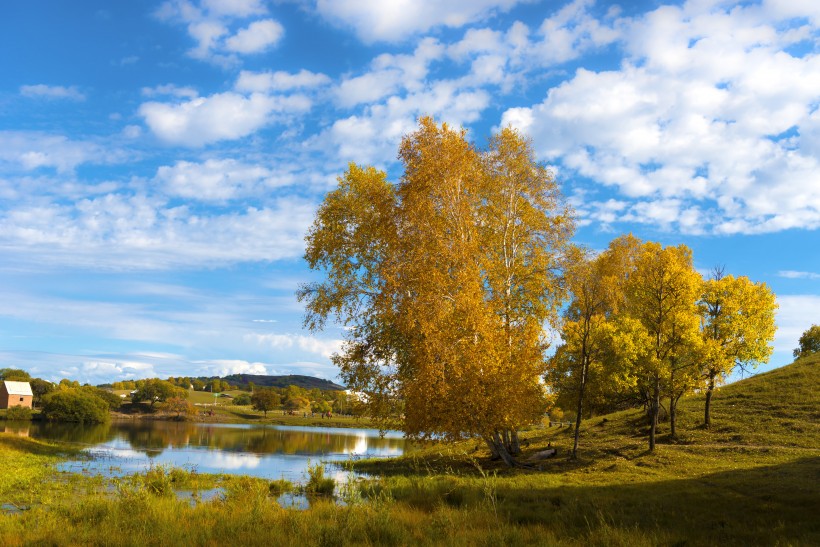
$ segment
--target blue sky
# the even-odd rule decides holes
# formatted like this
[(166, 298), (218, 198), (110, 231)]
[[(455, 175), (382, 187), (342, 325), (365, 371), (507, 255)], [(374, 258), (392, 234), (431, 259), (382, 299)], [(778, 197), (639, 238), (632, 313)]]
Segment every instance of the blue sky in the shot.
[(820, 320), (820, 5), (813, 0), (648, 2), (485, 0), (180, 0), (140, 2), (13, 0), (0, 7), (0, 280), (0, 366), (16, 366), (53, 381), (65, 377), (93, 383), (132, 378), (235, 373), (337, 375), (329, 359), (344, 334), (335, 326), (316, 336), (301, 329), (302, 311), (293, 294), (299, 283), (313, 278), (301, 259), (304, 235), (318, 204), (350, 161), (378, 166), (397, 178), (396, 145), (424, 113), (466, 128), (482, 144), (493, 130), (509, 123), (531, 136), (539, 159), (552, 166), (579, 219), (575, 241), (600, 250), (615, 236), (631, 231), (641, 239), (689, 245), (703, 274), (720, 264), (727, 272), (767, 283), (779, 297), (778, 330), (771, 367), (787, 364), (801, 332)]

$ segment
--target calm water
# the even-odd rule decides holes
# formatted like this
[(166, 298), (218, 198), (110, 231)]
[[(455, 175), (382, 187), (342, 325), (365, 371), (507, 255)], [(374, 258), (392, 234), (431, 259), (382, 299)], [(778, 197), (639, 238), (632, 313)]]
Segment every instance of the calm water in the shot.
[(390, 457), (400, 455), (405, 451), (405, 441), (400, 432), (389, 432), (381, 438), (377, 430), (238, 424), (203, 424), (146, 420), (96, 425), (45, 423), (31, 423), (27, 434), (34, 438), (71, 443), (81, 446), (95, 458), (89, 461), (68, 462), (60, 466), (62, 470), (108, 475), (129, 474), (159, 465), (193, 469), (201, 473), (229, 473), (255, 476), (273, 479), (284, 478), (294, 482), (304, 482), (308, 462), (347, 460), (352, 457)]

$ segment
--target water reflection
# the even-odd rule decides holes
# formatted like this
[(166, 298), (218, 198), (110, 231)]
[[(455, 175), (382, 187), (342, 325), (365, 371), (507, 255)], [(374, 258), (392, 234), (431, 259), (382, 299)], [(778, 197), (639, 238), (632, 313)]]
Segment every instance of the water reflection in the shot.
[(205, 473), (233, 473), (272, 478), (283, 477), (294, 482), (303, 482), (308, 459), (330, 461), (344, 460), (352, 456), (395, 456), (404, 453), (405, 442), (400, 433), (390, 432), (381, 438), (376, 430), (301, 427), (295, 426), (265, 426), (242, 424), (206, 424), (154, 421), (135, 421), (93, 425), (47, 423), (32, 425), (30, 433), (32, 437), (83, 445), (96, 458), (90, 462), (68, 462), (61, 469), (108, 475), (141, 471), (152, 465), (167, 465), (192, 469)]

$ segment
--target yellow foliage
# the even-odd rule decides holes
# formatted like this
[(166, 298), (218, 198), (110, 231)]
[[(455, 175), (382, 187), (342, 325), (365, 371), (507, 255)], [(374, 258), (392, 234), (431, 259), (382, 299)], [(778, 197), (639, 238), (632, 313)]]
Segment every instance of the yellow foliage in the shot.
[(336, 190), (328, 195), (307, 238), (306, 258), (312, 268), (325, 271), (326, 281), (302, 287), (299, 295), (307, 309), (306, 326), (316, 330), (330, 315), (352, 328), (342, 353), (334, 357), (348, 386), (365, 394), (370, 413), (385, 426), (397, 425), (390, 418), (401, 415), (399, 425), (410, 437), (456, 439), (469, 435), (491, 436), (537, 420), (546, 408), (545, 392), (540, 380), (545, 371), (543, 325), (556, 322), (563, 295), (555, 272), (574, 225), (550, 172), (535, 161), (529, 142), (512, 129), (504, 129), (491, 140), (488, 150), (480, 151), (467, 141), (465, 132), (422, 118), (417, 131), (403, 138), (399, 152), (405, 171), (400, 183), (393, 186), (379, 170), (351, 165)]

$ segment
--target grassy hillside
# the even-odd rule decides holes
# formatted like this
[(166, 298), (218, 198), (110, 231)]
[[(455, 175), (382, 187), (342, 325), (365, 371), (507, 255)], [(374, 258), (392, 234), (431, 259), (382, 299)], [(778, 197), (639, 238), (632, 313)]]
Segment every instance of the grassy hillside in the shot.
[[(535, 428), (523, 434), (524, 460), (548, 445), (558, 448), (557, 458), (531, 464), (539, 469), (510, 470), (486, 460), (486, 452), (480, 443), (470, 442), (454, 447), (431, 447), (407, 457), (387, 462), (370, 461), (356, 464), (362, 470), (389, 474), (378, 486), (394, 499), (421, 506), (436, 505), (424, 500), (439, 499), (439, 503), (480, 504), (490, 490), (495, 510), (508, 523), (526, 523), (560, 531), (559, 537), (615, 544), (820, 544), (820, 447), (820, 356), (812, 356), (782, 368), (722, 387), (713, 399), (712, 429), (702, 428), (704, 396), (692, 396), (679, 403), (678, 439), (669, 439), (668, 423), (661, 423), (657, 452), (648, 453), (646, 418), (640, 410), (623, 411), (583, 422), (579, 461), (569, 460), (573, 436), (570, 428)], [(601, 542), (599, 533), (609, 538)]]

